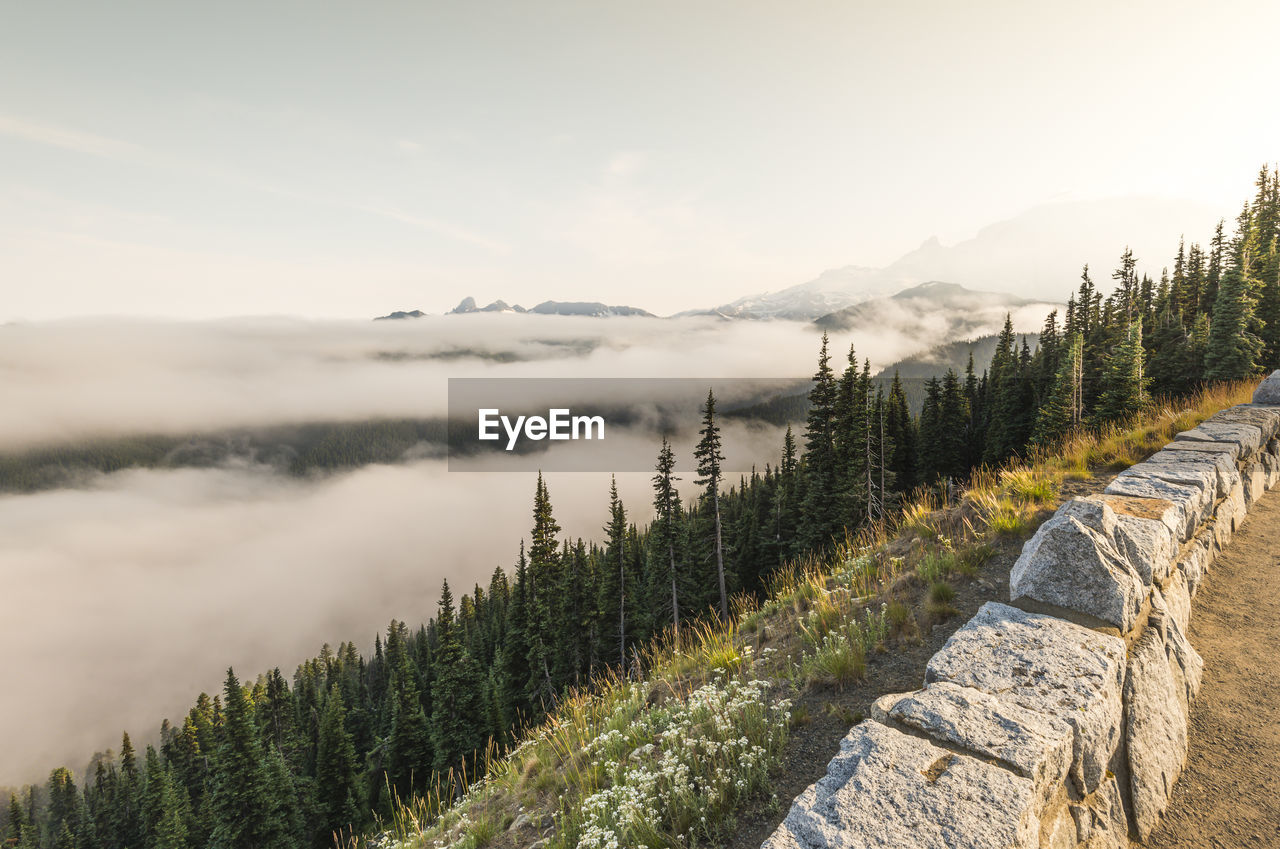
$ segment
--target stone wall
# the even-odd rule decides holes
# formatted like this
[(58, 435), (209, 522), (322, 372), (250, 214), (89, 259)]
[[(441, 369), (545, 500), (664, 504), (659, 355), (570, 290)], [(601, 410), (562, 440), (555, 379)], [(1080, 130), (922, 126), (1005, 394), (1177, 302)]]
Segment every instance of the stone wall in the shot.
[(1194, 596), (1255, 500), (1280, 480), (1280, 375), (1279, 370), (1262, 382), (1251, 403), (1224, 410), (1115, 478), (1102, 494), (1069, 500), (1028, 540), (1010, 575), (1011, 604), (988, 602), (928, 661), (923, 690), (878, 699), (870, 718), (851, 729), (824, 776), (796, 799), (787, 817), (761, 849), (983, 848), (1060, 849), (1121, 849), (1147, 837), (1159, 820), (1186, 761), (1189, 714), (1200, 688), (1203, 662), (1187, 637)]

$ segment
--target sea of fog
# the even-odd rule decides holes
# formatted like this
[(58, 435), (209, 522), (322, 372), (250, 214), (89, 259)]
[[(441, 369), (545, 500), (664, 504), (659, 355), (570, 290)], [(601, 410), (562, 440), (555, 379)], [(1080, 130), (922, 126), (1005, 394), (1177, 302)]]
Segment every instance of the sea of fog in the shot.
[[(392, 617), (416, 625), (432, 615), (443, 578), (460, 594), (512, 564), (531, 521), (532, 473), (480, 474), (449, 472), (444, 460), (407, 457), (401, 462), (296, 478), (239, 460), (208, 468), (134, 469), (78, 477), (73, 485), (0, 497), (0, 636), (7, 684), (0, 688), (0, 785), (40, 780), (59, 764), (80, 772), (94, 751), (117, 746), (121, 729), (144, 741), (155, 740), (162, 718), (180, 719), (200, 691), (216, 691), (229, 665), (244, 679), (276, 666), (287, 674), (324, 644), (350, 640), (366, 650)], [(311, 322), (284, 318), (185, 323), (108, 319), (0, 326), (0, 455), (142, 434), (195, 434), (229, 428), (444, 414), (449, 377), (802, 377), (813, 372), (820, 336), (806, 323), (600, 318), (481, 314), (378, 322)], [(948, 340), (946, 318), (903, 314), (901, 320), (839, 334), (831, 340), (836, 367), (852, 342), (875, 369)], [(599, 538), (610, 480), (607, 473), (549, 473), (548, 482), (557, 518), (568, 536)], [(735, 425), (725, 430), (726, 453), (737, 468), (776, 461), (781, 438), (776, 429)], [(619, 474), (619, 488), (634, 520), (647, 521), (651, 511), (648, 473)], [(1018, 330), (1037, 330), (1046, 308), (1033, 305), (1014, 315)], [(988, 332), (996, 332), (1004, 315), (993, 314)]]

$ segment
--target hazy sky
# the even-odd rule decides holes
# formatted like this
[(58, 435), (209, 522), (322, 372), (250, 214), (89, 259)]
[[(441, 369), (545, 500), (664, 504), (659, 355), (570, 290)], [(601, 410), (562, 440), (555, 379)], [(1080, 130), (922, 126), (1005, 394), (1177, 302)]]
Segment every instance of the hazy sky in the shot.
[(1244, 197), (1257, 166), (1279, 156), (1280, 114), (1269, 105), (1280, 70), (1280, 4), (1269, 2), (905, 2), (366, 2), (0, 2), (0, 320), (117, 312), (199, 317), (253, 312), (360, 317), (398, 308), (447, 309), (468, 293), (481, 300), (602, 299), (668, 312), (804, 281), (828, 266), (887, 263), (932, 234), (953, 242), (992, 221), (1052, 200), (1141, 194), (1186, 197), (1226, 207)]

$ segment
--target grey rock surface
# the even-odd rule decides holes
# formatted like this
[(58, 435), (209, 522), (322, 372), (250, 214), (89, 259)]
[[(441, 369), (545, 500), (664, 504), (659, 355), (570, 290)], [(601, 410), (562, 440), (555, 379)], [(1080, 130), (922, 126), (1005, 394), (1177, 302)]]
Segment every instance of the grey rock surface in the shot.
[(1063, 803), (1054, 810), (1045, 814), (1041, 821), (1040, 849), (1076, 849), (1078, 843), (1077, 838), (1077, 829), (1069, 806)]
[(1194, 451), (1213, 454), (1227, 454), (1232, 461), (1238, 460), (1240, 453), (1240, 445), (1230, 442), (1200, 441), (1192, 439), (1180, 440), (1176, 439), (1164, 447), (1161, 451)]
[(1190, 720), (1190, 706), (1198, 695), (1203, 681), (1203, 660), (1188, 640), (1187, 633), (1167, 611), (1162, 598), (1156, 597), (1148, 627), (1156, 630), (1162, 639), (1185, 722)]
[(1013, 601), (1025, 598), (1093, 616), (1125, 632), (1129, 631), (1137, 621), (1145, 595), (1143, 582), (1130, 566), (1126, 558), (1117, 551), (1112, 540), (1070, 515), (1058, 515), (1047, 520), (1026, 544), (1011, 571), (1010, 591)]
[(1125, 642), (1051, 616), (1028, 613), (1008, 605), (988, 601), (971, 620), (954, 633), (926, 667), (926, 683), (947, 681), (982, 691), (1025, 708), (1066, 721), (1073, 729), (1071, 775), (1086, 793), (1101, 786), (1109, 762), (1119, 742), (1122, 715), (1121, 696), (1125, 663)]
[(1275, 405), (1280, 405), (1280, 370), (1276, 370), (1263, 380), (1253, 394), (1252, 400), (1254, 404)]
[(1247, 463), (1241, 475), (1246, 508), (1256, 502), (1267, 491), (1267, 474), (1266, 467), (1261, 459), (1262, 455), (1258, 455)]
[(1158, 822), (1173, 791), (1173, 786), (1184, 767), (1187, 751), (1187, 723), (1160, 633), (1154, 628), (1148, 628), (1134, 646), (1130, 656), (1124, 691), (1126, 718), (1126, 741), (1134, 824), (1140, 838), (1145, 841)]
[(1070, 811), (1077, 829), (1077, 845), (1083, 849), (1129, 849), (1128, 825), (1119, 785), (1115, 776), (1109, 776), (1097, 792), (1079, 802), (1070, 804)]
[[(1164, 449), (1149, 457), (1142, 465), (1185, 467), (1207, 467), (1213, 470), (1216, 486), (1215, 499), (1226, 494), (1235, 483), (1241, 478), (1236, 463), (1228, 452), (1216, 451), (1199, 451), (1179, 449)], [(1171, 477), (1166, 479), (1178, 481)]]
[(1214, 516), (1206, 526), (1212, 533), (1214, 553), (1222, 551), (1230, 542), (1236, 529), (1240, 527), (1247, 515), (1247, 509), (1243, 484), (1234, 488), (1217, 506)]
[(1117, 479), (1133, 477), (1153, 478), (1193, 488), (1201, 492), (1201, 500), (1202, 508), (1206, 508), (1218, 498), (1218, 473), (1213, 464), (1194, 461), (1194, 454), (1191, 459), (1179, 462), (1149, 459), (1134, 465), (1117, 475)]
[(1189, 594), (1194, 599), (1208, 569), (1208, 550), (1212, 544), (1210, 539), (1199, 534), (1185, 545), (1178, 559), (1176, 568), (1182, 575), (1186, 582)]
[(798, 796), (780, 827), (762, 845), (762, 849), (1020, 849), (1037, 849), (1040, 824), (1033, 811), (1034, 792), (1030, 780), (965, 755), (952, 753), (868, 719), (853, 728), (842, 741), (840, 752), (829, 764), (826, 775)]
[(1191, 527), (1197, 524), (1210, 512), (1217, 496), (1217, 482), (1215, 470), (1203, 465), (1194, 463), (1178, 463), (1150, 464), (1144, 462), (1135, 465), (1117, 475), (1109, 485), (1107, 491), (1115, 488), (1117, 493), (1132, 484), (1148, 483), (1180, 487), (1186, 491), (1180, 495), (1187, 504)]
[[(1189, 587), (1181, 573), (1175, 573), (1158, 591), (1167, 611), (1179, 625), (1183, 632), (1188, 632), (1192, 608)], [(1153, 602), (1156, 594), (1153, 593)]]
[(1239, 458), (1247, 458), (1260, 449), (1263, 440), (1261, 428), (1245, 423), (1215, 422), (1207, 420), (1195, 428), (1177, 434), (1174, 440), (1233, 443), (1239, 447)]
[(986, 760), (994, 760), (1033, 782), (1041, 807), (1049, 802), (1064, 784), (1071, 763), (1073, 730), (1065, 721), (1030, 710), (975, 689), (938, 681), (922, 690), (899, 697), (885, 713), (890, 721), (927, 735), (937, 742), (960, 749)]
[(1187, 540), (1202, 520), (1205, 512), (1204, 492), (1194, 488), (1149, 477), (1116, 477), (1103, 491), (1109, 494), (1168, 501), (1180, 515), (1178, 538), (1178, 543)]
[(1230, 522), (1232, 529), (1237, 531), (1247, 516), (1247, 505), (1244, 494), (1243, 483), (1230, 491), (1222, 502), (1216, 508), (1215, 515), (1219, 517), (1225, 516)]
[(1270, 489), (1280, 482), (1280, 458), (1274, 454), (1269, 452), (1263, 452), (1261, 456), (1266, 477), (1266, 489)]
[(1275, 437), (1280, 430), (1280, 408), (1274, 406), (1253, 404), (1244, 404), (1221, 410), (1210, 417), (1207, 421), (1234, 424), (1248, 424), (1258, 427), (1262, 433), (1262, 439), (1264, 443)]
[(1057, 511), (1058, 515), (1072, 516), (1086, 526), (1110, 538), (1119, 552), (1146, 586), (1163, 579), (1172, 571), (1177, 553), (1178, 513), (1168, 502), (1100, 494), (1067, 500)]

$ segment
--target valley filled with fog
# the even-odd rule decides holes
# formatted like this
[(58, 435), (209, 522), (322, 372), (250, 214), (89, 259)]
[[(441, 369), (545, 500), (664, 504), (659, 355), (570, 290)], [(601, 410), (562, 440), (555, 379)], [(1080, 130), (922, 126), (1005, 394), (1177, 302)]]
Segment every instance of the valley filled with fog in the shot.
[[(260, 445), (297, 455), (291, 435), (322, 421), (328, 427), (392, 420), (428, 423), (445, 415), (448, 377), (668, 377), (805, 378), (814, 371), (821, 329), (808, 321), (743, 321), (718, 317), (604, 318), (490, 314), (389, 321), (315, 322), (282, 318), (181, 322), (102, 319), (0, 326), (0, 364), (6, 399), (0, 407), (0, 469), (35, 471), (33, 486), (0, 479), (0, 573), (5, 588), (0, 642), (7, 650), (7, 675), (33, 686), (0, 688), (0, 749), (6, 754), (1, 784), (35, 780), (57, 763), (81, 770), (92, 751), (118, 746), (120, 730), (152, 741), (164, 717), (179, 718), (199, 691), (215, 691), (228, 665), (247, 679), (278, 665), (289, 678), (297, 662), (347, 639), (367, 649), (392, 617), (415, 626), (432, 616), (442, 579), (461, 595), (498, 568), (510, 569), (529, 526), (534, 473), (474, 474), (449, 472), (439, 445), (404, 443), (373, 463), (358, 459), (325, 468), (276, 462)], [(954, 315), (918, 302), (886, 303), (847, 318), (831, 333), (832, 366), (841, 371), (851, 342), (875, 370), (957, 338)], [(555, 513), (567, 537), (599, 538), (607, 501), (609, 474), (551, 473), (547, 477)], [(728, 469), (777, 462), (782, 433), (776, 422), (728, 422), (724, 435)], [(619, 474), (619, 489), (633, 521), (648, 521), (652, 496), (648, 472)], [(994, 303), (965, 315), (965, 337), (998, 332), (1008, 305)], [(1011, 308), (1018, 332), (1037, 331), (1050, 305), (1022, 302)], [(619, 435), (634, 451), (656, 454), (660, 433), (639, 428)], [(685, 466), (696, 435), (696, 410), (674, 441)], [(77, 450), (105, 458), (97, 467), (76, 467)]]

